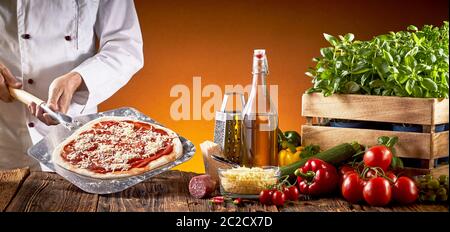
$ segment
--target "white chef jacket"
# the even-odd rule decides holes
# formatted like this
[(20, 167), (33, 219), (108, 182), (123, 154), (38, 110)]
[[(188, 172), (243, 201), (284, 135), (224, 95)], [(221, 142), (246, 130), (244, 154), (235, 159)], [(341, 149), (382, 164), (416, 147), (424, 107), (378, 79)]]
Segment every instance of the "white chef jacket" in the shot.
[[(107, 99), (127, 83), (130, 79), (143, 65), (143, 43), (139, 23), (133, 0), (0, 0), (0, 60), (23, 84), (23, 89), (46, 101), (48, 97), (48, 89), (50, 84), (55, 78), (70, 72), (77, 72), (81, 75), (85, 85), (75, 93), (68, 112), (72, 116), (97, 112), (97, 105)], [(18, 102), (6, 103), (0, 101), (0, 169), (29, 166), (33, 169), (37, 166), (35, 161), (26, 155), (27, 148), (41, 140), (49, 128), (32, 115), (23, 104)], [(96, 36), (99, 41), (98, 52), (96, 48)]]

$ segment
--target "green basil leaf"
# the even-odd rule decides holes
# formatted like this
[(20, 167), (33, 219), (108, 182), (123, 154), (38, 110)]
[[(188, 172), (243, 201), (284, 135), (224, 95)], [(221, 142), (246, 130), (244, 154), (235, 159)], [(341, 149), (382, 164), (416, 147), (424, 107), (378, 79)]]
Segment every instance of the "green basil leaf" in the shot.
[(400, 84), (404, 84), (409, 78), (409, 75), (407, 75), (399, 74), (398, 78), (396, 79), (398, 80)]
[(382, 95), (383, 96), (390, 96), (392, 91), (387, 89), (385, 90), (383, 90)]
[(361, 81), (360, 83), (363, 87), (364, 86), (366, 85), (366, 81), (367, 81), (371, 74), (368, 72), (364, 73), (361, 77)]
[(407, 27), (407, 30), (416, 31), (418, 31), (418, 28), (416, 26), (412, 25), (411, 25)]
[(368, 64), (361, 64), (359, 65), (352, 70), (351, 73), (357, 75), (355, 74), (360, 74), (365, 73), (371, 70), (371, 68), (366, 65)]
[(391, 53), (390, 55), (386, 50), (383, 50), (383, 54), (385, 59), (389, 61), (391, 63), (393, 63), (394, 60), (392, 56), (391, 57)]
[(419, 85), (415, 85), (413, 88), (413, 96), (416, 97), (421, 97), (423, 96), (423, 92), (421, 87)]
[(331, 49), (332, 48), (321, 48), (320, 51), (321, 55), (326, 58), (330, 60), (333, 59), (333, 53)]
[(406, 65), (411, 68), (411, 67), (415, 67), (417, 63), (414, 57), (410, 55), (406, 55), (404, 59), (405, 65)]
[(374, 80), (370, 82), (369, 85), (371, 88), (376, 88), (383, 87), (384, 85), (384, 81), (380, 80)]
[(414, 42), (418, 45), (420, 45), (422, 41), (423, 40), (419, 39), (415, 33), (412, 33), (412, 35)]
[(355, 93), (359, 92), (360, 88), (360, 87), (357, 83), (353, 81), (350, 81), (345, 84), (345, 88), (346, 87), (348, 93)]
[(350, 33), (347, 33), (344, 37), (348, 42), (352, 42), (354, 38), (354, 34)]
[(315, 77), (315, 75), (314, 75), (310, 72), (305, 72), (305, 76), (306, 75), (310, 77)]
[(430, 91), (437, 91), (438, 89), (437, 85), (434, 81), (429, 78), (424, 78), (421, 84), (422, 84), (424, 88)]
[(412, 94), (415, 82), (413, 79), (409, 79), (406, 83), (405, 89), (408, 94), (410, 95)]
[(336, 46), (338, 44), (338, 40), (333, 36), (326, 33), (323, 33), (324, 38), (333, 46)]
[(387, 63), (380, 57), (375, 57), (373, 63), (377, 72), (382, 79), (386, 78), (385, 77), (385, 75), (388, 71), (389, 67)]

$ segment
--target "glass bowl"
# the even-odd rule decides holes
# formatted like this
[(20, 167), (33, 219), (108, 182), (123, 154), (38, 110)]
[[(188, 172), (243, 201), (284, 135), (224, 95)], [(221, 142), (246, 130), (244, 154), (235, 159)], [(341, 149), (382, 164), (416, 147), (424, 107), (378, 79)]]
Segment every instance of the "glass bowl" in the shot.
[(277, 184), (280, 178), (281, 174), (279, 167), (273, 166), (266, 166), (262, 167), (256, 167), (252, 168), (240, 167), (228, 169), (218, 168), (218, 174), (220, 182), (220, 191), (222, 195), (234, 198), (258, 198), (261, 191), (273, 185)]

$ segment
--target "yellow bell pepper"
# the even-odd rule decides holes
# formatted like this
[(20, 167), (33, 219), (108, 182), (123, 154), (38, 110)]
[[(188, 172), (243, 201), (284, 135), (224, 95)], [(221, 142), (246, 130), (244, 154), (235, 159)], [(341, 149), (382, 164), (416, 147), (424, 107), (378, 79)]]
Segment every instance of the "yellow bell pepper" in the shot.
[(297, 148), (296, 146), (296, 151), (294, 154), (289, 148), (281, 150), (279, 153), (279, 166), (285, 166), (300, 160), (300, 154), (303, 148), (302, 146), (298, 146)]

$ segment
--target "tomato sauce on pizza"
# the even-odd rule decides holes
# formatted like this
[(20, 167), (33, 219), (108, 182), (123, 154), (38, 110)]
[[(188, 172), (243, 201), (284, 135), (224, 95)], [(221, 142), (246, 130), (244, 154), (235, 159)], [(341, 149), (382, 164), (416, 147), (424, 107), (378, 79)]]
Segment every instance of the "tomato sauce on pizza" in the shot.
[(74, 139), (68, 142), (62, 149), (61, 156), (65, 161), (78, 168), (87, 169), (96, 173), (107, 173), (117, 171), (126, 171), (131, 169), (144, 167), (152, 161), (172, 152), (173, 148), (172, 138), (166, 131), (156, 128), (149, 124), (128, 120), (121, 120), (119, 121), (111, 120), (96, 123), (89, 129), (81, 133)]

